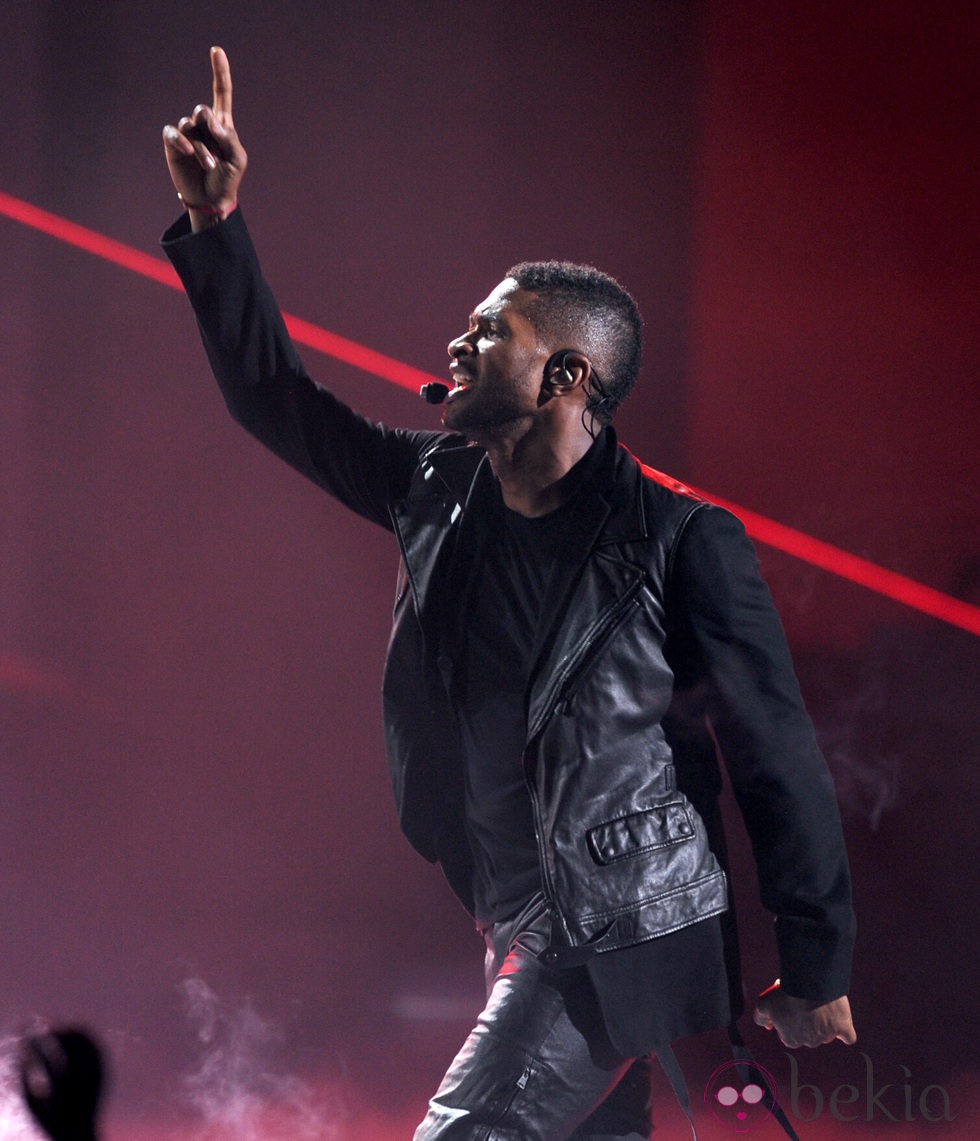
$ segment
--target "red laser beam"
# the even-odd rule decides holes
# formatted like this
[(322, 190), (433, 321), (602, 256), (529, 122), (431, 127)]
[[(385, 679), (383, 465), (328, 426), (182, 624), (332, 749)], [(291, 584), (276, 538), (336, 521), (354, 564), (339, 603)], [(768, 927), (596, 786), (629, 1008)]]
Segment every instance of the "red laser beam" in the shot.
[(60, 240), (177, 290), (182, 288), (179, 278), (168, 263), (134, 248), (0, 191), (0, 213)]
[[(183, 288), (177, 275), (167, 262), (0, 191), (0, 213), (57, 239), (179, 291)], [(291, 335), (297, 342), (397, 385), (416, 391), (423, 384), (440, 379), (395, 359), (287, 313), (282, 314)]]
[[(698, 493), (738, 515), (752, 538), (844, 579), (973, 634), (980, 635), (980, 608), (745, 508), (708, 493)], [(169, 263), (0, 191), (0, 214), (178, 291), (183, 288)], [(299, 343), (412, 391), (436, 377), (285, 312), (283, 316), (292, 337)]]
[(750, 535), (765, 544), (914, 609), (980, 636), (980, 608), (795, 529), (708, 493), (698, 491), (706, 498), (734, 513), (741, 519)]

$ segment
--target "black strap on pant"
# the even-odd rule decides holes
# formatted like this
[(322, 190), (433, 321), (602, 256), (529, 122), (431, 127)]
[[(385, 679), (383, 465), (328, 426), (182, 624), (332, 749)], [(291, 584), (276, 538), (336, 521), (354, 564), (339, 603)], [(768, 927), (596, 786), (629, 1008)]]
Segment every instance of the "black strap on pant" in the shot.
[(676, 1098), (690, 1125), (693, 1141), (698, 1141), (698, 1137), (686, 1081), (676, 1055), (670, 1045), (666, 1045), (657, 1049), (657, 1058), (670, 1083)]
[[(736, 1023), (732, 1021), (727, 1028), (733, 1058), (738, 1066), (741, 1079), (747, 1083), (751, 1080), (757, 1083), (764, 1092), (762, 1103), (778, 1123), (791, 1141), (801, 1141), (775, 1096), (765, 1072), (759, 1067), (740, 1032)], [(657, 1050), (656, 1055), (663, 1070), (670, 1083), (679, 1105), (690, 1123), (693, 1141), (698, 1141), (698, 1137), (686, 1081), (676, 1055), (669, 1044)]]
[(764, 1091), (762, 1103), (779, 1124), (791, 1141), (800, 1141), (798, 1136), (780, 1104), (776, 1098), (765, 1073), (760, 1069), (740, 1032), (736, 1023), (732, 1021), (727, 1028), (728, 1035), (734, 1060), (739, 1064), (739, 1072), (743, 1081), (754, 1080)]

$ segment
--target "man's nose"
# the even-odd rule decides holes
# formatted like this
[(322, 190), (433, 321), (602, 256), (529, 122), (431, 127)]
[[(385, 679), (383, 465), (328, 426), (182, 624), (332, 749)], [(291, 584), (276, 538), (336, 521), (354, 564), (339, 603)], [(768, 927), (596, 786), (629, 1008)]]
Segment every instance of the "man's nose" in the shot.
[(475, 351), (472, 341), (469, 338), (468, 333), (457, 337), (450, 341), (447, 347), (448, 354), (455, 359), (464, 355), (467, 355)]

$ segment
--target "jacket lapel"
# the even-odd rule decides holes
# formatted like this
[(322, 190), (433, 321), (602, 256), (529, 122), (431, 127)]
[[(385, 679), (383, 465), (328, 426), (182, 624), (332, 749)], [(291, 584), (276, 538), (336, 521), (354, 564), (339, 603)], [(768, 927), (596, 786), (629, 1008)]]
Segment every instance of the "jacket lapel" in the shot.
[(458, 537), (468, 504), (479, 481), (476, 476), (480, 469), (489, 467), (482, 449), (465, 446), (430, 451), (423, 457), (406, 499), (393, 505), (392, 518), (412, 592), (413, 602), (417, 616), (424, 630), (431, 630), (440, 610), (440, 595), (445, 593), (449, 580), (450, 568), (459, 545)]
[(604, 446), (609, 449), (593, 479), (578, 492), (579, 499), (566, 540), (556, 558), (546, 605), (536, 641), (528, 704), (529, 739), (537, 733), (562, 687), (586, 659), (599, 634), (614, 614), (616, 607), (631, 597), (643, 576), (640, 568), (619, 557), (615, 544), (638, 540), (644, 535), (644, 519), (638, 506), (640, 483), (637, 462), (617, 444), (610, 428)]

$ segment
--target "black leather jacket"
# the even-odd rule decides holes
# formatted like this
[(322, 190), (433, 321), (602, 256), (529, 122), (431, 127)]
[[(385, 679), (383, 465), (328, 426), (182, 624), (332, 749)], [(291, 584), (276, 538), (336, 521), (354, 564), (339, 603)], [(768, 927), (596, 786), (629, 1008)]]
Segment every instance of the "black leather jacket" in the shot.
[[(735, 517), (638, 463), (607, 431), (600, 470), (585, 495), (579, 522), (580, 569), (557, 604), (530, 684), (525, 764), (538, 835), (542, 879), (557, 916), (553, 958), (574, 961), (583, 944), (602, 951), (639, 944), (725, 908), (724, 847), (717, 808), (721, 752), (752, 841), (763, 904), (775, 915), (783, 987), (790, 994), (825, 1002), (847, 991), (854, 929), (848, 868), (833, 788), (800, 697), (782, 630), (743, 528)], [(185, 283), (215, 375), (233, 416), (271, 449), (361, 515), (397, 534), (403, 558), (383, 690), (387, 747), (401, 824), (412, 844), (429, 860), (439, 860), (459, 897), (471, 906), (471, 866), (463, 816), (462, 776), (455, 755), (455, 717), (446, 692), (454, 662), (447, 636), (454, 559), (485, 480), (492, 478), (481, 451), (446, 433), (397, 431), (361, 418), (310, 379), (291, 343), (238, 211), (225, 222), (192, 236), (183, 218), (164, 237), (164, 247)]]
[[(607, 950), (642, 942), (726, 909), (726, 877), (711, 851), (703, 820), (677, 784), (676, 768), (663, 726), (673, 695), (673, 674), (663, 654), (666, 637), (665, 586), (674, 552), (686, 523), (708, 504), (642, 466), (608, 434), (597, 446), (603, 450), (597, 483), (580, 493), (578, 566), (534, 666), (529, 694), (525, 775), (534, 810), (542, 880), (557, 922), (556, 934), (566, 946)], [(427, 448), (406, 497), (391, 509), (404, 562), (384, 689), (388, 752), (402, 827), (421, 854), (440, 861), (464, 902), (470, 904), (471, 869), (462, 829), (462, 790), (455, 747), (455, 718), (447, 695), (452, 691), (453, 649), (442, 633), (450, 627), (444, 601), (452, 577), (454, 546), (466, 543), (468, 512), (479, 509), (480, 483), (492, 478), (482, 452), (448, 436)], [(420, 708), (433, 715), (420, 723)]]

